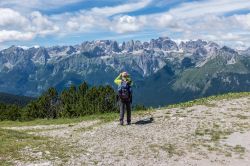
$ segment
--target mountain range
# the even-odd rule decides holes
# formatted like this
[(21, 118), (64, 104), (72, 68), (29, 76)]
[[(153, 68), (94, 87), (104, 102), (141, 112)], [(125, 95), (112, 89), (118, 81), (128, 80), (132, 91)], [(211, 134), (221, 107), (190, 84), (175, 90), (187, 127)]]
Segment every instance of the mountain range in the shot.
[(36, 47), (25, 49), (15, 46), (0, 51), (0, 91), (20, 95), (36, 97), (51, 86), (55, 87), (60, 91), (72, 84), (78, 85), (83, 81), (87, 82), (91, 85), (104, 85), (109, 84), (115, 87), (113, 80), (121, 71), (125, 71), (129, 72), (134, 82), (134, 102), (148, 106), (160, 106), (172, 103), (176, 103), (205, 96), (235, 91), (250, 91), (250, 48), (245, 50), (238, 50), (225, 46), (221, 46), (214, 42), (201, 40), (189, 41), (184, 41), (179, 44), (167, 37), (160, 37), (157, 39), (152, 39), (148, 42), (142, 42), (138, 40), (125, 42), (119, 44), (117, 41), (109, 40), (86, 41), (78, 45), (70, 46)]

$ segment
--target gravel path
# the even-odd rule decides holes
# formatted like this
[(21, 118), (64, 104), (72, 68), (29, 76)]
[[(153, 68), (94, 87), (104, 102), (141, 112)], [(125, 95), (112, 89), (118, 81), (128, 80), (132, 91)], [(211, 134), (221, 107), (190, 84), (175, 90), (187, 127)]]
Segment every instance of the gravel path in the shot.
[[(201, 105), (185, 108), (178, 108), (161, 110), (157, 110), (148, 115), (141, 117), (134, 117), (132, 125), (128, 126), (119, 126), (117, 122), (103, 124), (98, 121), (91, 121), (68, 125), (57, 125), (45, 126), (10, 128), (8, 129), (23, 130), (42, 129), (44, 130), (31, 131), (32, 134), (41, 135), (61, 140), (62, 144), (66, 144), (72, 147), (69, 151), (70, 157), (63, 165), (108, 165), (106, 166), (115, 165), (165, 165), (174, 165), (196, 166), (225, 165), (230, 166), (236, 165), (245, 166), (250, 165), (250, 97), (247, 97), (238, 99), (215, 101), (205, 105)], [(17, 165), (59, 165), (59, 161), (51, 161), (41, 158), (41, 160), (23, 164), (20, 160)]]

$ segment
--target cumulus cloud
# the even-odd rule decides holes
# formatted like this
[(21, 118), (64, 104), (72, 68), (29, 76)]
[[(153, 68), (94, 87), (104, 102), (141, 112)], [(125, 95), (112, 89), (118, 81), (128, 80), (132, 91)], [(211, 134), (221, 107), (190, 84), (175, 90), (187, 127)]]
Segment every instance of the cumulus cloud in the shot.
[(18, 40), (16, 41), (22, 40), (20, 41), (30, 40), (34, 38), (35, 34), (31, 32), (27, 32), (25, 33), (17, 31), (9, 30), (11, 31), (1, 30), (0, 33), (0, 42), (10, 41), (14, 41)]
[[(23, 39), (20, 37), (13, 38), (13, 40), (31, 40), (37, 36), (56, 35), (54, 36), (63, 35), (70, 36), (75, 33), (83, 34), (91, 32), (110, 32), (119, 35), (128, 36), (137, 32), (141, 34), (144, 33), (157, 34), (163, 33), (175, 39), (196, 39), (200, 38), (206, 40), (212, 40), (221, 43), (231, 41), (243, 45), (242, 43), (250, 43), (249, 37), (250, 23), (250, 14), (231, 14), (243, 10), (250, 10), (250, 0), (221, 0), (191, 1), (184, 3), (180, 1), (179, 5), (166, 11), (159, 13), (135, 15), (130, 14), (130, 12), (137, 11), (145, 8), (151, 5), (155, 5), (170, 4), (175, 2), (175, 0), (166, 1), (162, 0), (155, 4), (154, 0), (144, 0), (128, 1), (122, 4), (114, 6), (110, 6), (96, 7), (73, 12), (62, 13), (55, 15), (45, 15), (41, 12), (35, 11), (38, 4), (40, 10), (43, 7), (54, 8), (61, 7), (65, 5), (79, 2), (82, 0), (75, 0), (67, 1), (57, 0), (53, 1), (49, 0), (36, 0), (32, 1), (24, 0), (21, 2), (17, 0), (0, 2), (0, 7), (6, 6), (0, 9), (0, 30), (2, 30), (0, 37), (0, 42), (10, 41), (12, 37), (11, 34), (17, 34), (17, 36), (22, 36), (19, 34), (24, 34)], [(32, 9), (31, 12), (26, 13), (7, 8), (10, 4), (27, 8)], [(8, 32), (4, 36), (3, 32)]]
[(55, 25), (54, 24), (54, 23), (44, 16), (39, 12), (35, 11), (37, 12), (32, 12), (30, 17), (31, 21), (31, 23), (30, 30), (37, 33), (37, 34), (42, 35), (46, 35), (55, 33), (59, 31), (59, 27)]
[(78, 30), (80, 28), (80, 24), (76, 21), (75, 22), (72, 18), (72, 20), (70, 20), (66, 23), (66, 27), (71, 30), (74, 31), (74, 30)]
[(67, 22), (66, 20), (66, 26), (65, 24), (66, 29), (63, 31), (66, 31), (66, 33), (83, 32), (87, 32), (95, 30), (100, 31), (107, 29), (107, 28), (110, 22), (110, 20), (105, 17), (97, 15), (92, 15), (86, 12), (81, 12), (71, 17), (70, 16)]
[[(230, 0), (223, 0), (219, 1), (215, 0), (202, 1), (198, 1), (186, 3), (183, 3), (175, 8), (170, 10), (167, 12), (135, 16), (126, 15), (122, 15), (121, 13), (124, 13), (137, 10), (143, 8), (153, 2), (151, 1), (146, 0), (142, 1), (139, 1), (135, 3), (130, 3), (122, 5), (111, 7), (93, 8), (88, 11), (82, 11), (73, 16), (69, 18), (65, 26), (68, 27), (69, 31), (74, 31), (76, 30), (86, 32), (91, 29), (97, 27), (102, 30), (109, 30), (120, 34), (123, 33), (127, 33), (131, 32), (142, 31), (149, 28), (149, 29), (162, 30), (167, 29), (173, 32), (179, 32), (191, 35), (193, 31), (211, 31), (213, 27), (221, 31), (228, 25), (232, 25), (231, 21), (240, 22), (235, 19), (222, 18), (221, 14), (228, 12), (236, 11), (250, 7), (250, 2), (243, 0), (238, 1)], [(121, 14), (120, 15), (110, 18), (110, 16), (116, 15)], [(234, 25), (238, 28), (237, 24), (232, 24)], [(237, 20), (241, 20), (240, 16)], [(210, 25), (217, 25), (213, 26)]]
[(167, 28), (172, 24), (173, 17), (170, 15), (165, 13), (163, 14), (158, 14), (144, 15), (136, 16), (122, 15), (115, 17), (112, 21), (110, 28), (111, 30), (121, 34), (122, 33), (135, 32), (144, 30), (146, 28), (156, 29)]
[(163, 14), (159, 15), (159, 17), (156, 17), (156, 23), (157, 23), (159, 27), (166, 27), (170, 24), (173, 19), (173, 16), (169, 14)]
[(246, 9), (250, 9), (250, 1), (246, 0), (236, 0), (238, 1), (232, 0), (209, 0), (205, 1), (196, 1), (185, 3), (177, 7), (170, 10), (169, 13), (173, 15), (177, 18), (183, 18), (185, 19), (195, 17), (199, 17), (203, 15), (210, 14), (223, 14), (229, 12), (241, 10)]
[(153, 2), (152, 0), (142, 0), (137, 2), (129, 3), (125, 4), (111, 7), (93, 8), (89, 10), (83, 10), (77, 13), (71, 14), (68, 13), (64, 15), (57, 16), (57, 19), (61, 17), (65, 18), (68, 17), (68, 21), (66, 23), (67, 30), (70, 32), (75, 31), (85, 32), (90, 31), (94, 29), (108, 31), (115, 32), (119, 34), (125, 33), (136, 32), (141, 31), (148, 27), (153, 28), (167, 28), (168, 25), (170, 25), (173, 18), (170, 14), (166, 13), (154, 14), (145, 15), (133, 16), (126, 14), (122, 14), (129, 12), (136, 11), (143, 8), (147, 6)]
[(168, 36), (172, 33), (179, 32), (178, 38), (189, 39), (199, 39), (210, 40), (215, 41), (221, 44), (225, 44), (231, 46), (237, 43), (250, 43), (249, 37), (250, 23), (250, 14), (232, 14), (237, 11), (246, 10), (250, 10), (250, 1), (244, 0), (235, 1), (233, 0), (223, 0), (219, 1), (215, 0), (210, 0), (206, 1), (196, 1), (192, 2), (184, 3), (170, 10), (166, 13), (173, 16), (171, 23), (167, 25), (167, 29), (166, 29)]
[(247, 15), (235, 15), (234, 18), (239, 24), (241, 26), (247, 30), (250, 30), (250, 14), (245, 14)]
[[(130, 16), (126, 15), (122, 15), (122, 13), (125, 13), (135, 11), (143, 8), (150, 4), (153, 0), (140, 0), (142, 1), (138, 1), (115, 6), (111, 7), (98, 7), (100, 8), (95, 7), (89, 10), (81, 10), (80, 12), (69, 14), (69, 13), (61, 15), (56, 16), (57, 19), (64, 18), (69, 18), (66, 22), (66, 26), (68, 31), (70, 32), (75, 31), (85, 32), (90, 31), (94, 29), (101, 30), (110, 30), (119, 33), (123, 33), (135, 31), (139, 30), (140, 25), (137, 22), (137, 18)], [(119, 15), (114, 17), (111, 17), (115, 15)]]
[[(151, 25), (155, 27), (156, 26), (160, 28), (166, 28), (171, 25), (173, 20), (173, 16), (169, 14), (165, 13), (161, 14), (158, 14), (152, 15), (147, 18), (147, 22), (149, 25), (152, 24), (154, 25)], [(143, 16), (146, 17), (148, 16)]]
[(110, 27), (110, 29), (115, 31), (115, 32), (119, 33), (134, 32), (139, 30), (143, 25), (144, 24), (140, 24), (139, 20), (135, 17), (130, 16), (126, 15), (118, 17), (117, 18), (113, 20), (114, 25)]
[(0, 11), (1, 12), (0, 19), (0, 42), (11, 41), (22, 41), (31, 40), (35, 38), (37, 36), (42, 36), (52, 34), (59, 31), (59, 27), (57, 26), (51, 21), (46, 17), (44, 16), (39, 12), (32, 12), (29, 16), (25, 16), (18, 12), (8, 8), (1, 8)]
[(26, 25), (28, 21), (28, 20), (19, 13), (11, 9), (7, 8), (0, 8), (0, 25), (1, 27), (8, 26), (14, 26), (12, 25), (22, 27)]

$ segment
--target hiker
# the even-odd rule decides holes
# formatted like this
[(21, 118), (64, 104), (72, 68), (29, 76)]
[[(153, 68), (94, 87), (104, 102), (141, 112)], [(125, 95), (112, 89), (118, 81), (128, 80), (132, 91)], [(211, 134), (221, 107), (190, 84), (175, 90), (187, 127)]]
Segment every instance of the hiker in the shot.
[(119, 75), (114, 81), (118, 86), (118, 94), (120, 110), (120, 125), (123, 125), (124, 123), (124, 119), (125, 109), (126, 107), (127, 115), (127, 124), (130, 125), (131, 123), (131, 111), (132, 95), (132, 91), (131, 87), (132, 85), (132, 81), (127, 72), (123, 72), (119, 74)]

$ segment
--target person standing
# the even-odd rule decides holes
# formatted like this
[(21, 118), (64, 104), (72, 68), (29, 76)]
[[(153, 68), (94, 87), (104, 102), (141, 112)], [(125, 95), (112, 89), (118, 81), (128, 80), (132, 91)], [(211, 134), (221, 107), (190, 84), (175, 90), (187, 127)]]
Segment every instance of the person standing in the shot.
[(120, 125), (123, 125), (124, 123), (124, 118), (125, 110), (127, 113), (127, 124), (130, 125), (131, 123), (131, 113), (132, 95), (132, 90), (131, 85), (132, 87), (132, 81), (128, 73), (127, 72), (123, 72), (118, 75), (118, 76), (114, 81), (118, 86), (118, 95), (119, 99), (120, 113)]

